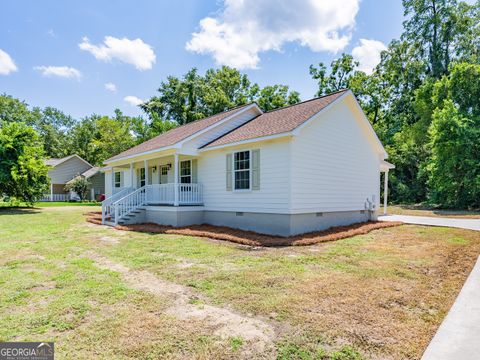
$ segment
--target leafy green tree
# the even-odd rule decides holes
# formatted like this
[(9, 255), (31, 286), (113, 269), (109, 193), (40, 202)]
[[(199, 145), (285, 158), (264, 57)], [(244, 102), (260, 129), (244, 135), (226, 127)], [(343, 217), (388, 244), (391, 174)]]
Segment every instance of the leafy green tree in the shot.
[(69, 133), (75, 122), (73, 118), (65, 114), (59, 110), (51, 107), (47, 107), (41, 111), (33, 126), (40, 136), (43, 141), (45, 154), (48, 157), (59, 158), (70, 155), (70, 142)]
[(82, 176), (77, 176), (72, 180), (68, 183), (66, 184), (65, 189), (67, 191), (74, 191), (80, 198), (80, 200), (85, 200), (87, 197), (88, 192), (88, 188), (90, 184), (89, 181)]
[(312, 78), (318, 82), (318, 90), (316, 95), (319, 96), (338, 91), (343, 89), (350, 88), (350, 81), (354, 74), (355, 70), (359, 65), (359, 63), (353, 59), (352, 55), (347, 54), (343, 54), (340, 58), (332, 61), (330, 65), (330, 72), (327, 71), (327, 66), (323, 63), (319, 63), (317, 67), (310, 65), (309, 71)]
[(444, 207), (465, 208), (469, 207), (480, 208), (480, 117), (471, 118), (462, 114), (451, 100), (446, 100), (442, 109), (435, 109), (432, 125), (430, 129), (432, 153), (428, 169), (430, 173), (429, 181), (430, 189), (430, 201)]
[(95, 115), (95, 114), (84, 118), (77, 122), (68, 134), (70, 143), (69, 152), (77, 154), (92, 164), (101, 165), (104, 160), (121, 152), (129, 148), (173, 127), (176, 123), (165, 121), (161, 121), (156, 118), (157, 115), (153, 115), (153, 120), (149, 121), (141, 117), (135, 117), (125, 116), (120, 110), (116, 109), (114, 117)]
[(165, 121), (167, 126), (169, 122), (175, 122), (181, 125), (206, 117), (210, 116), (237, 106), (246, 104), (257, 100), (266, 110), (294, 103), (299, 101), (299, 94), (295, 92), (289, 92), (288, 86), (280, 85), (268, 86), (262, 90), (257, 84), (252, 84), (246, 74), (242, 74), (237, 70), (224, 66), (218, 69), (209, 69), (204, 76), (199, 75), (197, 69), (192, 69), (180, 79), (172, 76), (168, 77), (166, 82), (162, 82), (158, 90), (158, 95), (153, 97), (145, 103), (140, 106), (149, 116), (153, 120), (152, 114), (156, 114), (155, 121), (158, 125), (158, 119)]
[(429, 178), (429, 200), (433, 203), (448, 207), (469, 207), (480, 208), (480, 101), (480, 65), (464, 63), (458, 63), (451, 67), (450, 74), (437, 81), (433, 86), (431, 101), (434, 107), (431, 124), (429, 128), (431, 155), (427, 167)]
[(12, 122), (3, 124), (0, 128), (0, 194), (31, 204), (38, 199), (47, 191), (49, 184), (48, 176), (47, 175), (48, 171), (43, 161), (43, 151), (42, 144), (37, 134), (32, 128), (21, 122)]
[(403, 0), (404, 14), (407, 18), (404, 24), (404, 31), (401, 37), (417, 45), (421, 55), (428, 59), (428, 74), (435, 78), (439, 78), (443, 75), (447, 73), (449, 65), (452, 59), (452, 44), (455, 40), (456, 30), (456, 18), (457, 0)]
[(259, 94), (256, 98), (256, 102), (263, 111), (268, 111), (289, 105), (292, 105), (300, 102), (300, 97), (298, 92), (294, 91), (289, 92), (289, 87), (285, 85), (274, 85), (272, 86), (266, 86), (260, 90)]
[(15, 122), (22, 122), (28, 125), (32, 125), (36, 123), (39, 116), (40, 116), (39, 110), (37, 107), (34, 111), (30, 111), (26, 103), (15, 98), (9, 95), (4, 94), (0, 96), (0, 126), (6, 123)]

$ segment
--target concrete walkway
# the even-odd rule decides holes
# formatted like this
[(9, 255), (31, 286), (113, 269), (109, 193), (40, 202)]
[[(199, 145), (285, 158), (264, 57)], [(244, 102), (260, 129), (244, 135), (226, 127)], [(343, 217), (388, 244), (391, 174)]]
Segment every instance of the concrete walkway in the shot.
[(480, 258), (479, 258), (451, 309), (424, 353), (422, 360), (478, 360), (480, 357)]
[[(414, 224), (436, 226), (451, 227), (467, 229), (480, 231), (480, 219), (461, 219), (457, 218), (435, 217), (414, 216), (404, 215), (385, 215), (377, 217), (379, 221), (400, 221), (409, 224)], [(479, 356), (480, 359), (480, 353)]]

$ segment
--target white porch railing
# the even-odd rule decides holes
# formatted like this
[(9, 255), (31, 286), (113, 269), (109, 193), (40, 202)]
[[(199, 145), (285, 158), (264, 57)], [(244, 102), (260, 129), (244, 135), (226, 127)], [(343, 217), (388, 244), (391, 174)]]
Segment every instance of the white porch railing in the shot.
[(44, 194), (44, 196), (39, 200), (42, 201), (48, 202), (55, 201), (68, 201), (70, 195), (68, 194)]
[[(154, 184), (146, 186), (146, 204), (160, 204), (175, 205), (175, 183), (169, 183), (167, 184)], [(198, 205), (203, 204), (203, 188), (201, 184), (191, 183), (187, 184), (178, 184), (178, 201), (179, 205)]]
[(142, 187), (130, 193), (124, 197), (118, 200), (113, 204), (114, 210), (114, 222), (116, 226), (119, 220), (123, 218), (126, 215), (137, 209), (140, 206), (145, 205), (145, 195), (146, 191), (145, 187)]
[[(175, 205), (175, 183), (159, 184), (147, 185), (136, 190), (130, 188), (126, 188), (102, 202), (102, 224), (108, 218), (116, 225), (122, 219), (131, 212), (144, 205), (151, 204)], [(203, 188), (201, 184), (178, 184), (178, 205), (199, 205), (203, 204)]]
[(133, 188), (127, 187), (129, 188), (123, 188), (115, 193), (110, 197), (106, 199), (102, 202), (102, 223), (105, 223), (105, 219), (109, 217), (113, 219), (114, 213), (113, 203), (119, 200), (127, 195), (132, 192), (133, 192)]
[(203, 204), (203, 186), (200, 184), (196, 184), (193, 183), (189, 184), (178, 184), (179, 188), (179, 205), (198, 205)]

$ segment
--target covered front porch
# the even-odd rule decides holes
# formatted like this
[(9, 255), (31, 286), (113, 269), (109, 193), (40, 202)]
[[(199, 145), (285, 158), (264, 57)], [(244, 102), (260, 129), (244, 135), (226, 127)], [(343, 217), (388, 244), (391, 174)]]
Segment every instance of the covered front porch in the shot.
[(122, 194), (125, 196), (140, 189), (143, 197), (145, 205), (167, 205), (171, 206), (194, 205), (203, 205), (203, 193), (202, 185), (197, 182), (197, 159), (191, 156), (174, 153), (156, 158), (132, 161), (127, 164), (118, 165), (110, 167), (111, 175), (111, 193), (109, 197), (114, 197), (118, 198)]

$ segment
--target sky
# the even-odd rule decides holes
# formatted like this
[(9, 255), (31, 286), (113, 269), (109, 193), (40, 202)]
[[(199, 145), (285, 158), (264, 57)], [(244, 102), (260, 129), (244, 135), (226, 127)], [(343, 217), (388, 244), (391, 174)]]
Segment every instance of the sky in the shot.
[(31, 106), (53, 106), (78, 119), (93, 114), (112, 115), (116, 107), (128, 115), (141, 115), (138, 104), (154, 96), (159, 85), (168, 75), (181, 76), (194, 66), (203, 74), (206, 69), (227, 65), (236, 67), (260, 85), (285, 84), (300, 93), (302, 100), (312, 98), (316, 91), (316, 84), (309, 74), (309, 65), (321, 62), (328, 64), (343, 53), (351, 53), (360, 63), (360, 69), (369, 72), (378, 61), (380, 52), (391, 40), (400, 36), (402, 30), (403, 10), (400, 0), (180, 0), (173, 1), (163, 0), (110, 1), (100, 0), (65, 1), (43, 0), (4, 0), (1, 7), (0, 36), (0, 94), (5, 93), (24, 100)]

